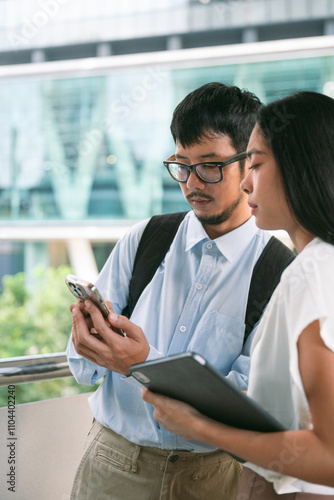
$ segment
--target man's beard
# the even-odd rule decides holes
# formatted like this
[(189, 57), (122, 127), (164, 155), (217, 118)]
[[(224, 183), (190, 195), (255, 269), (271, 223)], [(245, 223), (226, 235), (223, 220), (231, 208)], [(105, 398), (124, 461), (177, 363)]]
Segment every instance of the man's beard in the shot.
[(195, 212), (195, 214), (198, 220), (204, 225), (209, 225), (214, 226), (219, 225), (225, 222), (230, 219), (230, 218), (236, 209), (239, 205), (243, 198), (242, 192), (239, 198), (228, 208), (219, 214), (204, 216), (206, 215), (200, 215)]

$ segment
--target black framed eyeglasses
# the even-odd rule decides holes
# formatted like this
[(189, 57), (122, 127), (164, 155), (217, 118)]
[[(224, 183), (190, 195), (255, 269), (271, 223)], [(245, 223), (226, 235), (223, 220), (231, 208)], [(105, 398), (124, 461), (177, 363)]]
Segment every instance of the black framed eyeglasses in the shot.
[(219, 183), (223, 178), (223, 168), (228, 165), (238, 161), (244, 160), (247, 156), (246, 152), (242, 152), (224, 161), (215, 162), (203, 162), (191, 165), (189, 165), (175, 161), (171, 161), (168, 159), (163, 162), (169, 173), (174, 180), (181, 183), (185, 183), (188, 181), (191, 170), (195, 173), (199, 179), (207, 183)]

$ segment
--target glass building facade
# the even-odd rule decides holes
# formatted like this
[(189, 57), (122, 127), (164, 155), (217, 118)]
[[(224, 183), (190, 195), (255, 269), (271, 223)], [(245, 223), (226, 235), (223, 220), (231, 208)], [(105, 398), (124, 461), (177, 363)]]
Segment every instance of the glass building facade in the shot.
[(0, 180), (0, 219), (2, 223), (18, 221), (86, 221), (98, 219), (112, 220), (117, 219), (134, 220), (148, 217), (155, 213), (165, 213), (184, 209), (185, 205), (177, 183), (170, 178), (161, 162), (175, 151), (169, 129), (173, 109), (186, 94), (204, 83), (218, 81), (236, 85), (254, 92), (264, 103), (301, 89), (322, 92), (326, 83), (334, 81), (334, 56), (316, 58), (309, 58), (184, 69), (168, 69), (153, 66), (135, 70), (115, 71), (111, 74), (78, 78), (20, 79), (0, 83), (0, 146), (2, 154), (2, 166)]
[[(83, 228), (88, 225), (104, 225), (106, 238), (92, 243), (97, 267), (101, 267), (114, 243), (109, 233), (111, 228), (120, 223), (127, 225), (155, 214), (184, 210), (188, 208), (177, 183), (171, 179), (162, 163), (175, 150), (169, 128), (174, 108), (190, 91), (210, 81), (218, 81), (236, 85), (254, 92), (265, 103), (298, 90), (332, 91), (334, 78), (334, 55), (307, 57), (285, 58), (281, 55), (279, 60), (227, 63), (202, 64), (145, 64), (111, 68), (77, 75), (76, 71), (24, 76), (0, 79), (0, 146), (2, 154), (2, 164), (0, 180), (0, 277), (22, 270), (29, 271), (38, 263), (49, 265), (72, 262), (62, 242), (52, 248), (52, 236), (43, 238), (43, 229), (70, 226)], [(41, 228), (37, 241), (28, 241), (16, 236), (13, 242), (6, 233), (6, 228), (17, 228), (18, 232), (35, 227)]]

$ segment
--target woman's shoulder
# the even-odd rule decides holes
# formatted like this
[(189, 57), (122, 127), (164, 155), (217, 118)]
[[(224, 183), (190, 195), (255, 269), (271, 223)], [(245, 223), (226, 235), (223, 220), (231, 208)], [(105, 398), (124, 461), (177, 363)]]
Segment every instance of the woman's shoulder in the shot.
[(332, 303), (334, 296), (334, 290), (332, 284), (334, 280), (334, 246), (323, 241), (316, 237), (294, 260), (282, 273), (281, 280), (272, 297), (271, 304), (278, 310), (283, 310), (284, 315), (293, 316), (302, 310), (316, 306), (320, 310), (324, 310), (325, 304)]
[(305, 283), (313, 280), (315, 276), (323, 273), (330, 279), (334, 279), (334, 245), (325, 242), (319, 238), (314, 238), (303, 250), (285, 270), (282, 275), (281, 281), (283, 286), (288, 287), (292, 285), (294, 281), (305, 281)]

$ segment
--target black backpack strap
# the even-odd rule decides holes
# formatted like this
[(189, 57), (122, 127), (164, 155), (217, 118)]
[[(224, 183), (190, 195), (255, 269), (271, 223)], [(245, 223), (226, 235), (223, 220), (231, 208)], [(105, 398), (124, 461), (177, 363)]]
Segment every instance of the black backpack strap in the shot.
[(244, 342), (246, 341), (254, 326), (260, 318), (264, 309), (280, 280), (281, 275), (285, 268), (291, 263), (295, 256), (293, 252), (284, 244), (276, 238), (272, 236), (262, 252), (253, 270), (249, 292), (245, 320), (246, 325)]
[(153, 216), (149, 221), (143, 233), (136, 252), (131, 280), (129, 286), (129, 297), (128, 304), (121, 313), (129, 318), (130, 317), (141, 294), (145, 288), (152, 279), (156, 271), (163, 260), (174, 238), (179, 227), (187, 212), (179, 212), (171, 214)]

